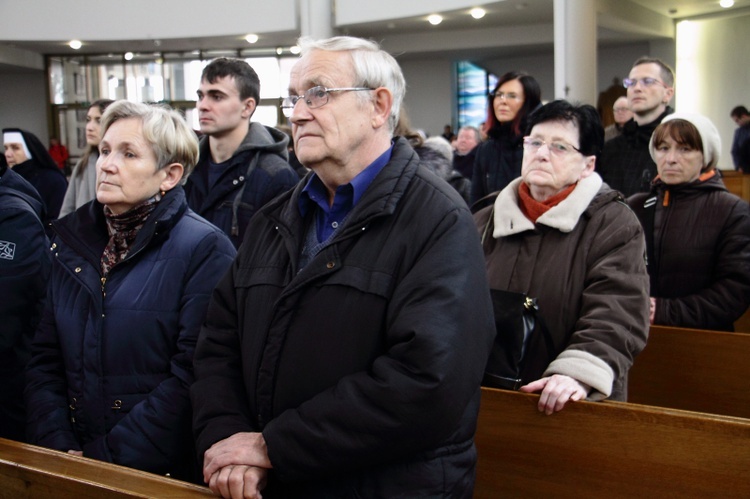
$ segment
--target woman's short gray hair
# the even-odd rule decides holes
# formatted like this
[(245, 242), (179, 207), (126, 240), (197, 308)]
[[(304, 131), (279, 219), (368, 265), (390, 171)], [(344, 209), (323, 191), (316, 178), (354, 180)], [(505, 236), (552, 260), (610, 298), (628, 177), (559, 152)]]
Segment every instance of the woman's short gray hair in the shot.
[(180, 163), (184, 169), (182, 181), (183, 185), (188, 176), (197, 163), (199, 156), (198, 138), (178, 112), (164, 105), (152, 105), (122, 100), (115, 102), (108, 107), (102, 117), (101, 124), (101, 135), (104, 136), (110, 126), (117, 121), (122, 119), (135, 118), (140, 120), (142, 124), (143, 137), (151, 146), (157, 159), (157, 170), (161, 169), (172, 163)]
[[(356, 81), (352, 82), (352, 86), (358, 86), (372, 88), (384, 87), (392, 92), (393, 100), (389, 122), (389, 130), (392, 134), (395, 130), (404, 96), (406, 84), (402, 71), (395, 58), (382, 49), (376, 42), (360, 38), (344, 36), (338, 36), (326, 39), (317, 40), (307, 37), (301, 37), (298, 41), (302, 57), (313, 50), (330, 51), (334, 52), (347, 51), (351, 55)], [(366, 98), (367, 92), (360, 92), (362, 98)]]

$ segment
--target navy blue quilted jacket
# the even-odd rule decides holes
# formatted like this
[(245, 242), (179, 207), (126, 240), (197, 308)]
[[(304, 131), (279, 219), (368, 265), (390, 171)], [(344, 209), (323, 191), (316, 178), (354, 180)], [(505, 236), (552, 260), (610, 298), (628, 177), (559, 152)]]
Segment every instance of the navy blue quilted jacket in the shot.
[(44, 203), (35, 188), (12, 170), (2, 167), (0, 173), (0, 294), (0, 317), (3, 323), (0, 332), (0, 437), (23, 441), (25, 432), (25, 420), (23, 402), (24, 369), (29, 359), (31, 338), (40, 318), (51, 261), (47, 249), (49, 245), (42, 222), (44, 215)]
[(188, 209), (181, 186), (166, 194), (139, 232), (125, 260), (113, 268), (104, 283), (101, 278), (100, 259), (108, 238), (102, 205), (95, 200), (53, 224), (57, 234), (52, 243), (54, 259), (45, 311), (33, 342), (26, 391), (28, 431), (32, 443), (62, 451), (82, 449), (84, 456), (156, 473), (187, 479), (194, 478), (195, 464), (190, 424), (191, 414), (188, 390), (193, 381), (192, 361), (195, 343), (213, 287), (231, 263), (236, 251), (226, 235)]

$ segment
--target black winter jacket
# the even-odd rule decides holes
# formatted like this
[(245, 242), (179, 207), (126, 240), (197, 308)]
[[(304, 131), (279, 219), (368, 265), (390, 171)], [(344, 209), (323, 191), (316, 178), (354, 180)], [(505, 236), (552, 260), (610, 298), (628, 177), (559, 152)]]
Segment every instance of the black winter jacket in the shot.
[(30, 355), (31, 338), (40, 318), (51, 264), (51, 259), (48, 250), (49, 243), (42, 222), (44, 215), (44, 204), (35, 188), (11, 169), (3, 169), (0, 173), (0, 297), (0, 316), (2, 323), (0, 330), (0, 437), (25, 441), (25, 419), (23, 399), (24, 371)]
[(502, 190), (513, 180), (521, 175), (521, 171), (523, 156), (523, 134), (517, 135), (513, 134), (509, 125), (500, 125), (491, 131), (490, 138), (477, 146), (471, 188), (471, 202), (474, 203), (491, 193)]
[(675, 111), (669, 106), (656, 120), (640, 127), (633, 118), (623, 126), (622, 134), (606, 142), (603, 148), (601, 156), (597, 158), (596, 170), (605, 182), (612, 188), (620, 192), (627, 197), (639, 192), (646, 192), (650, 190), (651, 183), (657, 174), (656, 166), (649, 153), (649, 143), (652, 133), (665, 117)]
[(217, 226), (228, 235), (236, 248), (243, 240), (246, 227), (251, 217), (259, 208), (278, 195), (293, 187), (299, 181), (299, 177), (287, 162), (287, 151), (288, 137), (283, 132), (255, 123), (251, 123), (247, 135), (231, 159), (231, 161), (214, 185), (209, 185), (208, 169), (211, 156), (208, 137), (202, 137), (200, 144), (200, 160), (184, 186), (189, 206), (198, 214)]
[(750, 209), (747, 202), (727, 191), (719, 175), (709, 173), (697, 181), (681, 185), (669, 186), (657, 179), (650, 193), (640, 193), (627, 200), (644, 227), (653, 227), (652, 233), (646, 236), (649, 255), (648, 269), (651, 283), (651, 296), (656, 298), (655, 324), (704, 329), (733, 331), (733, 324), (746, 310), (750, 302)]
[(45, 226), (51, 221), (56, 219), (60, 210), (68, 184), (64, 175), (58, 168), (53, 169), (40, 167), (36, 161), (32, 159), (15, 166), (13, 170), (31, 184), (38, 192), (45, 205), (45, 212), (46, 216), (44, 220)]
[(213, 444), (236, 433), (262, 431), (273, 467), (265, 497), (471, 497), (476, 457), (473, 440), (480, 399), (480, 383), (495, 331), (481, 248), (468, 208), (455, 191), (423, 166), (404, 138), (395, 143), (391, 160), (377, 176), (329, 243), (301, 271), (297, 264), (306, 225), (296, 204), (304, 183), (264, 207), (250, 222), (253, 239), (245, 241), (231, 271), (217, 287), (195, 354), (196, 381), (191, 391), (195, 415), (194, 424), (200, 455)]

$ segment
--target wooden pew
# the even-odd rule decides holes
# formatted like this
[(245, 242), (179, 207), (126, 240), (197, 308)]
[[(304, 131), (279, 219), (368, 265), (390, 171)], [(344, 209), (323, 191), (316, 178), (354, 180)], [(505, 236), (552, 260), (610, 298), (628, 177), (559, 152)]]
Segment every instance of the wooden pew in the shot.
[(476, 438), (478, 458), (475, 498), (524, 497), (582, 498), (587, 497), (627, 498), (666, 497), (684, 498), (727, 497), (750, 497), (750, 420), (614, 402), (580, 402), (568, 404), (563, 411), (547, 416), (537, 411), (538, 395), (484, 388)]
[(740, 417), (750, 419), (750, 334), (731, 333), (659, 326), (652, 326), (646, 347), (635, 360), (629, 374), (628, 391), (628, 401), (634, 403)]
[(735, 332), (750, 333), (750, 307), (736, 322), (735, 320), (734, 326)]
[(62, 499), (143, 498), (182, 499), (215, 498), (208, 488), (136, 470), (4, 439), (0, 439), (0, 498), (17, 499)]
[(721, 170), (722, 180), (729, 191), (747, 201), (750, 202), (750, 174), (745, 174), (732, 170)]

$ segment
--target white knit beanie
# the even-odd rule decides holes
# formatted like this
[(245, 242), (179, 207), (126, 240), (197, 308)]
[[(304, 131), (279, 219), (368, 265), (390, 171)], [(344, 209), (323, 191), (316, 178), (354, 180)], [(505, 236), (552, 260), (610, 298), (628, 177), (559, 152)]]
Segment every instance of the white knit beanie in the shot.
[[(698, 130), (703, 146), (704, 166), (703, 170), (708, 170), (716, 167), (719, 161), (721, 149), (721, 139), (718, 131), (713, 123), (706, 117), (702, 115), (693, 113), (676, 112), (667, 116), (662, 120), (662, 124), (672, 120), (678, 119), (686, 121), (690, 123)], [(652, 159), (656, 162), (655, 152), (654, 135), (652, 134), (649, 145), (649, 149)]]

